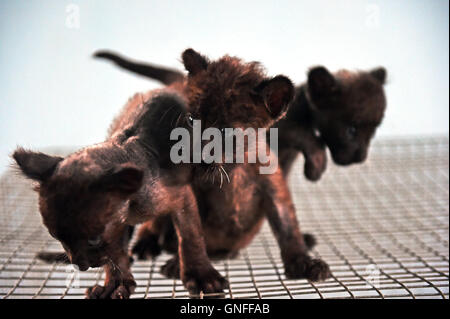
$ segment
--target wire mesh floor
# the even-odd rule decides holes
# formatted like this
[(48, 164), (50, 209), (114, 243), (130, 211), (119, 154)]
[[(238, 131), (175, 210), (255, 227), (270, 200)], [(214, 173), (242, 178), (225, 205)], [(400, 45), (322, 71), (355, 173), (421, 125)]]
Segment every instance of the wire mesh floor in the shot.
[[(308, 183), (302, 176), (302, 161), (297, 162), (290, 179), (290, 185), (297, 209), (302, 230), (314, 234), (319, 241), (312, 253), (328, 262), (333, 274), (332, 278), (317, 284), (302, 280), (289, 280), (285, 278), (278, 247), (267, 225), (250, 246), (236, 259), (213, 263), (215, 267), (230, 281), (227, 298), (449, 298), (449, 142), (447, 137), (383, 139), (375, 141), (368, 161), (363, 165), (342, 168), (330, 164), (326, 173), (319, 183)], [(86, 288), (97, 283), (102, 284), (104, 274), (99, 268), (79, 273), (69, 265), (47, 264), (35, 258), (38, 251), (62, 251), (60, 244), (51, 238), (41, 223), (37, 207), (37, 198), (28, 181), (9, 170), (0, 180), (0, 298), (83, 298)], [(136, 261), (132, 268), (138, 286), (132, 298), (187, 298), (188, 294), (179, 280), (169, 280), (159, 274), (159, 269), (170, 256), (164, 254), (153, 261)]]

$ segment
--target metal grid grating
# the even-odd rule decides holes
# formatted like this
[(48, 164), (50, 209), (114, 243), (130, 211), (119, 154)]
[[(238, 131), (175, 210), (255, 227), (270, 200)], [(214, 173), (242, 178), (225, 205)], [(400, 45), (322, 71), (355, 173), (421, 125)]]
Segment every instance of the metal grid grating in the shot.
[[(371, 150), (370, 158), (365, 165), (340, 168), (330, 164), (327, 172), (319, 183), (309, 183), (301, 177), (302, 161), (298, 162), (290, 181), (291, 189), (299, 213), (302, 230), (316, 234), (318, 245), (312, 253), (321, 257), (330, 264), (334, 276), (324, 283), (314, 284), (304, 280), (286, 280), (277, 245), (267, 225), (250, 246), (237, 259), (214, 263), (216, 268), (231, 282), (228, 298), (449, 298), (449, 137), (425, 138), (382, 139), (375, 142)], [(61, 251), (61, 245), (51, 238), (41, 224), (35, 195), (26, 180), (9, 171), (0, 180), (0, 298), (82, 298), (87, 287), (103, 281), (103, 273), (100, 269), (79, 273), (73, 272), (71, 266), (56, 264), (45, 264), (34, 257), (39, 250)], [(170, 256), (162, 255), (154, 261), (135, 262), (132, 270), (138, 285), (133, 298), (187, 298), (188, 294), (179, 280), (168, 280), (159, 274), (159, 269)]]

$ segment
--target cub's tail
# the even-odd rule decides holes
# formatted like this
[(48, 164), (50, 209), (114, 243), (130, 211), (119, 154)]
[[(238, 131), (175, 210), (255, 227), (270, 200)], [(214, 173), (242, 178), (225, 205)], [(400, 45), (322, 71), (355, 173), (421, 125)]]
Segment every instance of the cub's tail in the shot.
[(106, 51), (98, 51), (92, 55), (96, 58), (100, 58), (112, 61), (118, 66), (129, 71), (158, 81), (166, 85), (169, 85), (175, 82), (182, 81), (185, 77), (183, 73), (179, 71), (155, 65), (128, 60), (128, 59), (120, 56), (112, 52)]

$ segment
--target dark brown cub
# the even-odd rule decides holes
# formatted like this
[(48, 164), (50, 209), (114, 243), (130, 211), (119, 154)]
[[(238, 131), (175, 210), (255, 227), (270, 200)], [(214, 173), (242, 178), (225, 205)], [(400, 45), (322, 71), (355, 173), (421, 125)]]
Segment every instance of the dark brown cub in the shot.
[[(105, 142), (87, 147), (64, 158), (19, 149), (14, 152), (13, 157), (25, 175), (38, 183), (39, 206), (43, 221), (52, 236), (61, 242), (71, 262), (77, 265), (82, 271), (92, 267), (103, 266), (106, 274), (104, 286), (95, 286), (87, 290), (87, 298), (128, 298), (135, 288), (136, 284), (131, 273), (128, 252), (129, 226), (152, 219), (171, 217), (179, 234), (189, 242), (188, 247), (180, 249), (183, 262), (186, 255), (195, 256), (195, 262), (189, 263), (190, 276), (184, 281), (190, 290), (209, 292), (222, 292), (226, 284), (224, 278), (214, 269), (209, 261), (202, 236), (197, 206), (190, 182), (193, 171), (188, 164), (174, 165), (168, 160), (171, 143), (169, 136), (173, 127), (185, 125), (186, 106), (182, 98), (172, 92), (163, 91), (134, 96), (111, 126), (109, 137)], [(179, 227), (180, 223), (187, 226)]]
[[(198, 200), (204, 233), (209, 256), (235, 255), (242, 248), (249, 244), (260, 228), (264, 217), (268, 218), (279, 243), (287, 275), (291, 278), (308, 278), (312, 280), (323, 280), (329, 276), (329, 267), (322, 261), (312, 259), (307, 253), (308, 247), (297, 223), (294, 206), (280, 169), (268, 175), (260, 175), (259, 168), (264, 165), (260, 163), (253, 164), (247, 162), (240, 164), (216, 163), (208, 165), (198, 165), (195, 170), (196, 176), (193, 181), (194, 190)], [(189, 73), (182, 87), (182, 92), (187, 98), (192, 120), (201, 120), (203, 129), (214, 127), (222, 129), (229, 128), (268, 128), (284, 115), (292, 99), (294, 90), (291, 82), (285, 76), (279, 76), (269, 79), (265, 77), (259, 63), (244, 63), (239, 59), (227, 56), (213, 62), (192, 50), (187, 50), (183, 55), (183, 60)], [(162, 269), (167, 275), (176, 276), (177, 263), (183, 268), (183, 263), (175, 257)], [(218, 185), (218, 180), (223, 181), (222, 171), (230, 182)], [(276, 161), (272, 153), (271, 162)], [(307, 240), (311, 245), (314, 240)]]
[(326, 158), (325, 147), (329, 148), (334, 162), (340, 165), (346, 165), (363, 162), (367, 157), (369, 146), (377, 128), (383, 119), (386, 103), (383, 87), (386, 79), (386, 72), (384, 68), (378, 68), (368, 72), (353, 72), (342, 70), (333, 75), (324, 67), (311, 68), (308, 74), (308, 82), (297, 89), (295, 98), (285, 118), (275, 125), (279, 128), (280, 138), (279, 152), (280, 162), (286, 176), (289, 172), (292, 164), (300, 151), (305, 155), (305, 176), (311, 180), (318, 180), (321, 176), (326, 167)]

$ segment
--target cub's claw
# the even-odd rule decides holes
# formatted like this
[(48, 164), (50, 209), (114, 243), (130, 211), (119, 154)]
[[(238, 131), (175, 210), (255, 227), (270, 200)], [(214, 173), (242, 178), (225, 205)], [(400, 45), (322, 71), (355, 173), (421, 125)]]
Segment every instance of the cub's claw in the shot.
[(125, 280), (114, 280), (108, 284), (104, 286), (96, 285), (87, 289), (86, 294), (86, 299), (128, 299), (133, 292), (136, 287), (136, 281), (129, 279)]
[(185, 272), (182, 278), (184, 285), (191, 295), (198, 295), (201, 291), (205, 294), (217, 294), (216, 298), (217, 297), (224, 297), (223, 290), (228, 287), (228, 283), (226, 279), (216, 270), (211, 266), (204, 268), (201, 267), (198, 269)]
[(319, 259), (313, 259), (310, 264), (307, 271), (307, 279), (312, 280), (310, 281), (317, 282), (324, 281), (328, 278), (331, 277), (331, 272), (327, 263)]
[(304, 255), (299, 255), (299, 256), (292, 258), (284, 264), (285, 268), (285, 274), (288, 279), (307, 279), (316, 282), (325, 280), (331, 276), (331, 272), (328, 264), (323, 261), (319, 259), (312, 259), (311, 257)]

